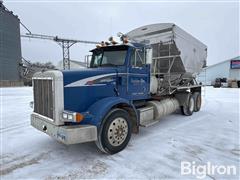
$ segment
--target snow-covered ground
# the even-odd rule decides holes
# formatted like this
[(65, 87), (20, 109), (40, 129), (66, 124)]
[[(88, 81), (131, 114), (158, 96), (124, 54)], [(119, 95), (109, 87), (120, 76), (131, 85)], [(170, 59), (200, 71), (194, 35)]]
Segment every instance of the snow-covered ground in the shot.
[[(32, 101), (32, 88), (4, 88), (0, 89), (1, 125), (0, 129), (1, 137), (1, 171), (2, 179), (23, 179), (27, 178), (36, 179), (68, 179), (91, 178), (143, 178), (153, 178), (157, 179), (162, 178), (180, 178), (184, 179), (193, 178), (196, 176), (180, 176), (180, 165), (181, 161), (194, 161), (198, 164), (206, 164), (208, 161), (215, 165), (234, 165), (239, 169), (240, 157), (239, 132), (239, 103), (240, 93), (239, 89), (215, 89), (208, 87), (204, 93), (202, 110), (189, 117), (183, 116), (178, 113), (170, 115), (162, 119), (157, 125), (146, 128), (141, 128), (138, 135), (134, 134), (127, 148), (123, 151), (114, 155), (106, 155), (99, 152), (94, 143), (89, 143), (67, 146), (59, 143), (45, 134), (37, 130), (30, 126), (30, 114), (32, 110), (29, 106), (29, 102)], [(227, 176), (213, 175), (207, 174), (206, 179), (227, 179), (225, 178), (237, 179), (238, 175), (232, 176)]]

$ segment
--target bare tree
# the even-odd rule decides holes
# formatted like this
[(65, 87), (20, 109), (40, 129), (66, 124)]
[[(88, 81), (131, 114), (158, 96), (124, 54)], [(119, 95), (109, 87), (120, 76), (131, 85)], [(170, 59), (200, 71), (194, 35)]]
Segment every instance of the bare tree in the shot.
[(42, 62), (35, 62), (31, 64), (32, 67), (36, 67), (46, 69), (56, 69), (55, 65), (52, 64), (52, 62), (40, 63)]

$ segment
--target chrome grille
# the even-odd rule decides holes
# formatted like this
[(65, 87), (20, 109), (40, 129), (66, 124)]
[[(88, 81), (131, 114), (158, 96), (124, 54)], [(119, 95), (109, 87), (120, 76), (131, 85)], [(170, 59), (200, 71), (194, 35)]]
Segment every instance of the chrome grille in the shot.
[(49, 118), (53, 119), (53, 88), (52, 79), (33, 79), (34, 100), (34, 112), (40, 114)]

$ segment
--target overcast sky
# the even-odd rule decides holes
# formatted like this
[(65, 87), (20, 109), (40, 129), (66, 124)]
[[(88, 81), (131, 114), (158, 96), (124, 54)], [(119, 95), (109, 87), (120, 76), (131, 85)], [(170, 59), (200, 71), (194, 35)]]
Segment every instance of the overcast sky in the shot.
[[(68, 2), (70, 1), (61, 2), (47, 1), (43, 2), (35, 1), (30, 2), (5, 0), (4, 3), (7, 8), (13, 11), (28, 28), (34, 33), (53, 35), (57, 35), (61, 37), (96, 41), (107, 40), (109, 36), (116, 35), (119, 31), (125, 33), (140, 26), (155, 23), (165, 23), (169, 22), (174, 23), (182, 28), (197, 38), (208, 46), (208, 65), (216, 63), (239, 55), (239, 3), (233, 1), (219, 2), (180, 2), (140, 3), (134, 2), (96, 3)], [(60, 47), (54, 42), (44, 40), (22, 39), (22, 56), (31, 61), (53, 61), (55, 64), (62, 59), (62, 52)], [(87, 51), (95, 47), (92, 45), (78, 44), (71, 47), (71, 59), (83, 61), (85, 55), (90, 53)], [(22, 29), (22, 33), (27, 32)]]

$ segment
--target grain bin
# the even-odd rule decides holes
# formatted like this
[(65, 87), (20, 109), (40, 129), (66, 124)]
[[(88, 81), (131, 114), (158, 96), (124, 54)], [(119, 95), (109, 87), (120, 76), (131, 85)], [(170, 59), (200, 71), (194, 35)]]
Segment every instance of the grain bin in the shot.
[(0, 2), (0, 81), (9, 82), (15, 82), (20, 80), (20, 72), (19, 64), (21, 61), (21, 52), (20, 33), (20, 29), (19, 25), (20, 21), (17, 16), (16, 16), (10, 11)]

